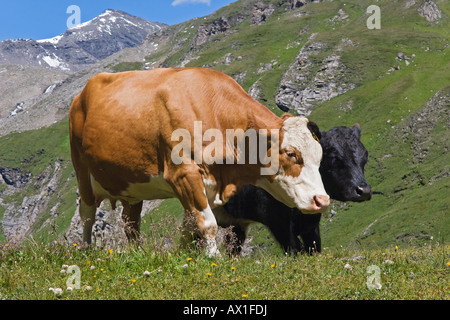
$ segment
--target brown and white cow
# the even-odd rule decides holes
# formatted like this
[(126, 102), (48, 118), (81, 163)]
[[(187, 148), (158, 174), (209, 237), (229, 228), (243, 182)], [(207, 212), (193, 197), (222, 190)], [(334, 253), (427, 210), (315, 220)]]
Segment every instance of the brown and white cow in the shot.
[[(220, 72), (199, 68), (172, 68), (127, 72), (114, 74), (102, 73), (90, 79), (84, 89), (74, 100), (70, 110), (70, 136), (72, 160), (76, 173), (80, 195), (80, 214), (83, 227), (83, 241), (90, 243), (96, 209), (104, 199), (110, 199), (113, 209), (117, 200), (123, 203), (122, 217), (130, 226), (127, 235), (129, 239), (135, 238), (139, 230), (140, 216), (143, 200), (177, 197), (186, 211), (185, 219), (192, 216), (196, 224), (196, 231), (206, 241), (209, 255), (217, 253), (215, 239), (217, 224), (212, 209), (217, 205), (222, 205), (245, 184), (253, 184), (266, 190), (278, 200), (291, 207), (296, 207), (305, 213), (324, 212), (329, 204), (329, 198), (324, 189), (319, 172), (322, 150), (311, 131), (312, 123), (303, 117), (285, 116), (281, 119), (250, 97), (233, 79)], [(237, 135), (230, 140), (219, 139), (218, 132), (225, 136), (231, 131), (245, 133), (244, 137)], [(246, 134), (252, 130), (256, 132), (256, 149), (250, 146), (251, 135)], [(244, 150), (238, 148), (238, 143), (249, 140)], [(255, 152), (266, 157), (253, 157), (251, 152)], [(277, 170), (269, 170), (275, 162)], [(273, 161), (267, 162), (269, 156)]]

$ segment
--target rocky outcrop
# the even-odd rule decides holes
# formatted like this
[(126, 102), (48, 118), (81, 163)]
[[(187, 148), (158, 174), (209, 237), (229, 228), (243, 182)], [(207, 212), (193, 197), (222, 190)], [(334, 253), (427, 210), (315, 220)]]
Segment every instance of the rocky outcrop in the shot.
[(302, 7), (308, 3), (313, 2), (320, 2), (320, 0), (287, 0), (286, 7), (287, 5), (287, 9), (291, 10)]
[(6, 194), (13, 195), (17, 193), (27, 193), (23, 197), (20, 202), (13, 202), (3, 203), (3, 199), (0, 203), (5, 209), (3, 219), (1, 222), (2, 231), (9, 243), (20, 243), (29, 233), (38, 218), (42, 212), (50, 211), (49, 205), (53, 196), (61, 186), (60, 176), (61, 168), (61, 161), (57, 161), (53, 164), (49, 165), (47, 169), (34, 181), (34, 189), (38, 192), (31, 194), (24, 192), (26, 185), (31, 182), (31, 174), (27, 173), (22, 173), (17, 169), (2, 170), (1, 176), (6, 183), (13, 188), (5, 191)]
[(231, 27), (226, 17), (221, 17), (217, 19), (208, 24), (204, 24), (200, 25), (195, 40), (195, 45), (199, 46), (206, 42), (212, 37), (220, 33), (222, 33), (226, 31)]
[[(440, 121), (444, 122), (444, 126), (450, 131), (450, 87), (448, 87), (438, 92), (417, 112), (405, 119), (404, 123), (400, 125), (401, 137), (403, 143), (408, 143), (413, 153), (412, 161), (418, 164), (422, 163), (426, 158), (430, 148), (437, 144), (441, 147), (445, 148), (446, 153), (450, 150), (450, 142), (447, 136), (443, 135), (439, 136), (440, 140), (431, 140), (431, 133)], [(441, 167), (442, 171), (446, 171), (448, 176), (450, 170), (444, 170), (446, 169)]]
[(419, 15), (425, 18), (428, 22), (433, 22), (441, 18), (442, 16), (441, 10), (438, 7), (434, 2), (430, 0), (426, 0), (418, 9)]
[(254, 5), (252, 13), (251, 23), (254, 25), (259, 25), (266, 21), (274, 11), (275, 10), (273, 5), (274, 4), (270, 3), (269, 4), (259, 1), (254, 4)]
[[(0, 178), (1, 179), (2, 179), (5, 184), (16, 188), (21, 188), (25, 186), (30, 180), (31, 176), (31, 173), (26, 173), (22, 172), (19, 168), (13, 168), (13, 169), (6, 167), (0, 167)], [(0, 184), (3, 182), (0, 180)]]
[(301, 49), (296, 58), (284, 74), (278, 91), (275, 98), (276, 103), (279, 108), (284, 111), (294, 110), (300, 115), (308, 116), (311, 112), (315, 104), (328, 100), (355, 88), (354, 84), (348, 83), (345, 76), (346, 66), (341, 63), (339, 53), (343, 46), (353, 45), (350, 39), (343, 39), (331, 54), (327, 56), (319, 63), (315, 62), (316, 56), (323, 51), (330, 51), (328, 44), (320, 41), (314, 42), (314, 33)]
[[(122, 206), (120, 202), (117, 203), (117, 207), (115, 210), (111, 210), (108, 202), (104, 201), (101, 205), (96, 214), (96, 221), (93, 226), (93, 235), (94, 245), (98, 247), (116, 247), (124, 245), (128, 243), (124, 230), (126, 226), (121, 218)], [(78, 200), (77, 205), (69, 228), (64, 235), (66, 240), (70, 243), (81, 243), (83, 230), (79, 213)], [(143, 218), (153, 210), (159, 206), (163, 200), (153, 200), (151, 201), (144, 201), (141, 217)]]

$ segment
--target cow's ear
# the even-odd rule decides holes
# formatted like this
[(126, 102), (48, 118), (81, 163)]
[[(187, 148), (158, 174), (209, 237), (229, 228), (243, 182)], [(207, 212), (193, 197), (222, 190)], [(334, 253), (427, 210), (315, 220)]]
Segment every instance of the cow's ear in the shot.
[(357, 123), (355, 123), (352, 128), (353, 130), (356, 134), (359, 139), (361, 136), (361, 126)]
[(295, 117), (293, 115), (288, 113), (284, 113), (281, 118), (283, 121), (283, 122), (287, 119), (291, 117)]
[(321, 133), (316, 123), (309, 121), (307, 125), (308, 129), (310, 130), (314, 138), (319, 142), (319, 141), (321, 138)]

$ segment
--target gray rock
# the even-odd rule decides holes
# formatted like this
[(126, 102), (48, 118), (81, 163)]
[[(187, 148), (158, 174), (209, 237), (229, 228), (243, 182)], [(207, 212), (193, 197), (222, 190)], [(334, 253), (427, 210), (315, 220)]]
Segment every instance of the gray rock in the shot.
[[(11, 169), (11, 168), (6, 167), (2, 167), (1, 169), (0, 167), (0, 175), (3, 180), (7, 185), (12, 186), (16, 188), (20, 188), (25, 186), (29, 181), (31, 177), (31, 173), (23, 173), (20, 169), (16, 168)], [(0, 179), (0, 183), (1, 185), (1, 181)]]
[(441, 10), (439, 8), (434, 2), (430, 0), (426, 0), (418, 9), (419, 15), (426, 18), (427, 21), (432, 22), (441, 18), (442, 16)]
[(297, 114), (307, 116), (311, 113), (313, 107), (318, 103), (329, 100), (337, 96), (355, 88), (355, 85), (347, 82), (345, 75), (345, 66), (340, 63), (340, 56), (336, 53), (343, 50), (346, 45), (355, 45), (348, 39), (343, 39), (333, 51), (336, 54), (332, 54), (324, 58), (319, 64), (312, 62), (317, 54), (325, 50), (329, 51), (328, 44), (319, 41), (314, 42), (315, 35), (313, 34), (299, 52), (296, 58), (284, 74), (281, 81), (279, 89), (275, 97), (276, 104), (282, 111), (296, 110)]
[(259, 25), (266, 21), (274, 11), (275, 10), (273, 4), (271, 3), (268, 4), (261, 1), (259, 1), (254, 4), (254, 7), (252, 13), (251, 23), (254, 25)]
[(200, 25), (198, 31), (197, 35), (195, 39), (195, 44), (198, 46), (204, 43), (210, 39), (212, 37), (220, 33), (222, 33), (229, 29), (231, 27), (226, 17), (222, 17), (220, 18), (215, 20), (210, 23), (205, 25), (205, 24)]

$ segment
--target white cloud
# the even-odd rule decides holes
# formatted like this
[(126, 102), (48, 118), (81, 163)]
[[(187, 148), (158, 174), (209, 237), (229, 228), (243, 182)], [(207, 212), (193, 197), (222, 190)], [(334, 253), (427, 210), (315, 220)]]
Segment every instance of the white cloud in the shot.
[(175, 0), (170, 4), (173, 6), (175, 6), (183, 4), (202, 4), (200, 3), (207, 4), (209, 7), (211, 3), (211, 0)]

